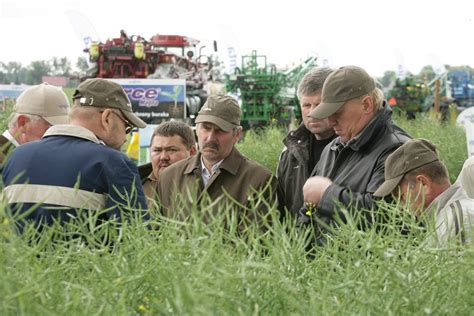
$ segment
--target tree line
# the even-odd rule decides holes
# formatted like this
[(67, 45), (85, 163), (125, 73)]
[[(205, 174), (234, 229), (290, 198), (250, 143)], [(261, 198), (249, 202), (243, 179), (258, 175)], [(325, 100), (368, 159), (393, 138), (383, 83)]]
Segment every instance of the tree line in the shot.
[[(406, 76), (413, 78), (417, 82), (429, 82), (436, 78), (436, 73), (431, 65), (423, 66), (418, 74), (414, 74), (410, 72), (407, 72)], [(397, 78), (396, 71), (385, 71), (383, 76), (381, 78), (377, 78), (380, 83), (385, 87), (389, 87)], [(474, 68), (467, 65), (457, 66), (444, 65), (448, 72), (457, 71), (466, 71), (474, 78)]]
[(71, 61), (66, 57), (58, 58), (59, 57), (54, 57), (49, 60), (42, 60), (32, 61), (29, 65), (25, 66), (22, 63), (14, 61), (6, 62), (0, 62), (0, 84), (26, 84), (30, 85), (41, 84), (43, 76), (62, 76), (70, 78), (78, 78), (84, 75), (88, 68), (87, 57), (79, 57), (75, 64), (75, 68), (73, 69)]
[[(89, 66), (86, 57), (79, 57), (75, 64), (74, 70), (71, 61), (66, 57), (59, 58), (54, 57), (49, 60), (42, 60), (32, 61), (29, 65), (24, 66), (19, 62), (12, 61), (8, 62), (0, 62), (0, 84), (25, 84), (32, 85), (42, 83), (42, 76), (64, 76), (70, 78), (78, 78), (85, 75)], [(428, 82), (434, 79), (436, 75), (431, 65), (427, 65), (422, 68), (418, 74), (408, 72), (407, 75), (419, 82)], [(387, 70), (382, 77), (376, 79), (385, 87), (389, 87), (396, 80), (397, 76), (396, 72), (391, 70)], [(468, 71), (474, 77), (474, 68), (466, 65), (462, 66), (456, 66), (444, 65), (448, 71), (458, 71), (456, 70)]]

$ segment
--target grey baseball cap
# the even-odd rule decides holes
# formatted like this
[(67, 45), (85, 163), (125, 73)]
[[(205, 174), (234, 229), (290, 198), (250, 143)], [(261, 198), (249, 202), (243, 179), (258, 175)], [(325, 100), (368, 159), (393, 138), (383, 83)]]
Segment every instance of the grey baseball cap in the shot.
[(73, 96), (73, 106), (90, 106), (111, 108), (115, 108), (120, 110), (127, 120), (137, 127), (144, 128), (148, 125), (132, 112), (131, 103), (127, 95), (121, 86), (117, 83), (109, 80), (98, 78), (93, 79), (88, 79), (79, 84)]
[(402, 180), (405, 174), (420, 167), (439, 160), (435, 146), (428, 140), (420, 138), (421, 139), (411, 139), (401, 146), (391, 154), (388, 157), (385, 162), (385, 169), (384, 174), (385, 180), (383, 184), (378, 188), (374, 194), (375, 197), (383, 197), (392, 193)]
[(40, 116), (52, 125), (63, 124), (67, 124), (69, 120), (68, 115), (69, 103), (67, 97), (61, 88), (45, 83), (44, 83), (30, 87), (23, 91), (17, 99), (14, 107), (13, 112), (23, 114), (31, 114)]
[(235, 127), (240, 126), (241, 110), (237, 100), (229, 96), (209, 96), (207, 100), (199, 112), (196, 118), (195, 122), (198, 123), (208, 122), (214, 124), (224, 131), (229, 131)]
[(344, 66), (336, 70), (328, 76), (324, 83), (322, 90), (321, 103), (308, 115), (313, 118), (320, 119), (329, 117), (341, 108), (346, 102), (355, 98), (360, 97), (373, 91), (376, 87), (374, 79), (362, 68), (355, 66)]

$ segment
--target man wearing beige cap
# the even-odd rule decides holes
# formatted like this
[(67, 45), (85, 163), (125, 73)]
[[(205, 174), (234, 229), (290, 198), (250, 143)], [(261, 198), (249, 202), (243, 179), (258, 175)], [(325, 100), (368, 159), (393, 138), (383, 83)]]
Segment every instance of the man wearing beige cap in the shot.
[(458, 182), (451, 186), (446, 166), (439, 159), (435, 146), (426, 139), (414, 139), (408, 141), (389, 156), (385, 163), (385, 181), (374, 194), (375, 197), (383, 197), (393, 195), (410, 208), (419, 219), (434, 220), (438, 243), (445, 244), (450, 240), (457, 240), (463, 244), (471, 240), (471, 230), (474, 223), (474, 199), (469, 198)]
[[(376, 87), (374, 79), (368, 75), (364, 69), (356, 66), (346, 66), (338, 69), (329, 75), (324, 83), (322, 91), (322, 103), (311, 112), (310, 116), (319, 119), (327, 119), (338, 137), (326, 146), (322, 153), (319, 161), (303, 188), (304, 200), (308, 209), (304, 213), (313, 214), (321, 221), (330, 224), (337, 218), (345, 219), (346, 210), (353, 211), (361, 209), (371, 209), (373, 205), (373, 199), (372, 195), (384, 180), (384, 162), (388, 155), (410, 138), (405, 132), (395, 125), (391, 118), (391, 109), (384, 100), (383, 92)], [(301, 220), (306, 223), (309, 219), (303, 214)], [(324, 243), (324, 236), (320, 235), (320, 241)], [(315, 208), (315, 212), (310, 208)]]
[[(159, 203), (162, 207), (162, 214), (168, 217), (177, 217), (184, 219), (190, 216), (190, 208), (186, 205), (186, 196), (194, 194), (199, 205), (203, 199), (209, 198), (217, 205), (231, 202), (239, 206), (240, 211), (244, 208), (248, 211), (245, 215), (252, 219), (267, 215), (259, 213), (265, 211), (249, 209), (255, 192), (267, 187), (270, 182), (275, 182), (271, 172), (259, 164), (244, 157), (235, 147), (242, 133), (242, 127), (240, 126), (241, 110), (236, 100), (228, 96), (210, 96), (196, 118), (197, 125), (196, 130), (199, 148), (199, 154), (175, 163), (159, 174), (157, 188)], [(272, 183), (270, 198), (274, 200), (275, 183)]]
[[(79, 85), (73, 96), (73, 105), (69, 113), (70, 124), (52, 126), (41, 140), (20, 146), (12, 154), (3, 171), (3, 180), (5, 185), (4, 194), (14, 214), (25, 217), (18, 223), (21, 231), (25, 221), (30, 221), (39, 226), (57, 221), (63, 223), (78, 216), (78, 209), (98, 210), (108, 210), (99, 216), (99, 220), (107, 220), (111, 219), (122, 220), (131, 213), (147, 216), (142, 210), (146, 210), (146, 202), (136, 165), (119, 150), (126, 140), (126, 135), (134, 127), (146, 127), (145, 123), (133, 114), (129, 99), (120, 85), (114, 82), (102, 79), (88, 79)], [(31, 212), (26, 211), (37, 203), (42, 204)]]
[(50, 85), (46, 83), (30, 87), (23, 91), (17, 99), (11, 116), (8, 123), (8, 129), (0, 137), (0, 163), (2, 163), (12, 150), (20, 145), (31, 141), (40, 139), (49, 127), (59, 124), (68, 124), (68, 115), (69, 103), (67, 97), (61, 88)]

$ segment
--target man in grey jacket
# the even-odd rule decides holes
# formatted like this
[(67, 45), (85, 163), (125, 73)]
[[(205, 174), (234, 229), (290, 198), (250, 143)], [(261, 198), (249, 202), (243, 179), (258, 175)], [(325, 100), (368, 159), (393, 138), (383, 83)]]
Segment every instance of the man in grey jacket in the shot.
[[(394, 124), (391, 118), (391, 110), (384, 100), (383, 92), (376, 87), (374, 79), (368, 75), (364, 69), (354, 66), (345, 66), (336, 70), (326, 79), (322, 91), (322, 102), (309, 116), (320, 119), (326, 118), (338, 137), (325, 147), (320, 159), (313, 172), (303, 188), (303, 194), (308, 210), (307, 214), (303, 214), (301, 220), (306, 221), (305, 216), (309, 216), (313, 213), (312, 208), (316, 207), (316, 219), (330, 225), (337, 218), (344, 220), (346, 214), (345, 210), (356, 211), (363, 209), (372, 209), (374, 203), (373, 194), (384, 181), (384, 162), (389, 155), (410, 138), (408, 134)], [(365, 212), (360, 214), (368, 215), (371, 213)], [(369, 215), (366, 220), (371, 220)]]
[(474, 220), (474, 199), (469, 198), (458, 182), (451, 186), (446, 166), (439, 159), (435, 146), (426, 139), (414, 139), (408, 141), (389, 156), (385, 163), (385, 181), (379, 189), (373, 194), (377, 197), (384, 197), (392, 194), (399, 198), (402, 203), (406, 204), (415, 215), (420, 219), (435, 223), (436, 241), (443, 246), (450, 240), (456, 240), (463, 244), (472, 240), (471, 231)]
[(279, 209), (281, 214), (297, 215), (303, 204), (303, 197), (302, 188), (318, 161), (325, 146), (335, 138), (334, 131), (329, 125), (327, 120), (311, 118), (309, 115), (321, 102), (321, 92), (324, 82), (327, 77), (333, 70), (327, 67), (321, 68), (318, 67), (313, 69), (304, 76), (298, 86), (297, 94), (300, 104), (302, 119), (302, 123), (297, 129), (290, 132), (283, 141), (285, 146), (280, 156), (279, 163), (276, 173), (278, 181), (277, 191), (278, 195)]

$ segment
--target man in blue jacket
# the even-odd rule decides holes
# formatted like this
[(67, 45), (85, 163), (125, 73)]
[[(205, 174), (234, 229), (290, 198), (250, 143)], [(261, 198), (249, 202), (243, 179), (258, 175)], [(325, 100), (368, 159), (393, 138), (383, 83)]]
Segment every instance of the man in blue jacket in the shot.
[(24, 227), (24, 221), (34, 222), (38, 226), (51, 224), (56, 221), (63, 224), (72, 218), (79, 216), (82, 210), (102, 211), (98, 219), (123, 221), (125, 215), (133, 215), (146, 216), (146, 202), (137, 169), (134, 163), (119, 150), (126, 140), (126, 135), (134, 127), (146, 127), (145, 123), (133, 114), (130, 102), (125, 92), (119, 84), (102, 79), (88, 79), (79, 85), (73, 96), (73, 105), (69, 113), (70, 124), (52, 126), (41, 140), (31, 142), (17, 148), (8, 161), (3, 172), (4, 194), (14, 215), (23, 218), (18, 223), (21, 232)]

